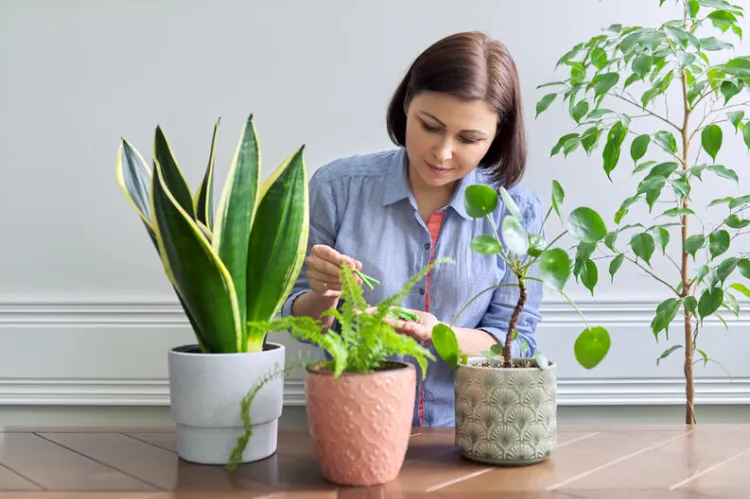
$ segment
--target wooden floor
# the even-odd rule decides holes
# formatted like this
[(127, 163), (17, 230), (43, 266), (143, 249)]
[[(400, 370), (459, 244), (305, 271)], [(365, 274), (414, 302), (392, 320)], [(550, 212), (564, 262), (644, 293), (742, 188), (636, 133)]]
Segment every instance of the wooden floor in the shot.
[(34, 428), (0, 429), (0, 499), (161, 499), (174, 498), (211, 499), (263, 497), (325, 499), (329, 498), (496, 497), (512, 499), (703, 498), (750, 499), (750, 426), (699, 425), (693, 428), (675, 426), (624, 428), (560, 428), (557, 453), (551, 460), (534, 466), (515, 468), (496, 468), (463, 460), (454, 447), (452, 429), (415, 429), (400, 477), (384, 486), (368, 488), (337, 488), (322, 479), (306, 431), (281, 430), (278, 453), (261, 462), (244, 465), (232, 475), (224, 467), (195, 465), (179, 460), (175, 453), (175, 435), (168, 429)]

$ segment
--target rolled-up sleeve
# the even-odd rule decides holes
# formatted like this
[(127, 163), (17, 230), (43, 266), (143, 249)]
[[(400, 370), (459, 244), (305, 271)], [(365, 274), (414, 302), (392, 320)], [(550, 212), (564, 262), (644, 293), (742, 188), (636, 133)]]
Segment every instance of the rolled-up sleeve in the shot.
[[(335, 242), (338, 229), (336, 201), (332, 186), (327, 175), (317, 171), (310, 180), (309, 187), (309, 204), (310, 216), (308, 242), (305, 255), (309, 255), (312, 247), (319, 244), (333, 247)], [(292, 306), (297, 297), (310, 290), (307, 275), (307, 265), (304, 263), (295, 284), (288, 298), (284, 303), (280, 312), (281, 317), (287, 317), (292, 315)]]
[[(526, 303), (517, 323), (518, 336), (511, 347), (512, 355), (518, 357), (523, 355), (534, 356), (537, 347), (536, 328), (541, 319), (540, 307), (543, 296), (543, 285), (540, 281), (526, 280), (527, 294)], [(515, 286), (506, 286), (495, 289), (490, 304), (477, 329), (483, 330), (492, 335), (501, 345), (505, 344), (506, 335), (513, 312), (519, 297), (519, 289)], [(527, 232), (539, 233), (543, 220), (543, 209), (541, 199), (535, 192), (528, 190), (521, 190), (517, 192), (511, 191), (511, 195), (521, 211), (524, 219), (523, 225)], [(517, 277), (508, 268), (500, 284), (518, 283)], [(538, 262), (529, 269), (527, 276), (539, 278)], [(522, 338), (528, 346), (527, 352), (522, 352), (521, 345)], [(502, 209), (502, 218), (507, 214), (506, 210)]]

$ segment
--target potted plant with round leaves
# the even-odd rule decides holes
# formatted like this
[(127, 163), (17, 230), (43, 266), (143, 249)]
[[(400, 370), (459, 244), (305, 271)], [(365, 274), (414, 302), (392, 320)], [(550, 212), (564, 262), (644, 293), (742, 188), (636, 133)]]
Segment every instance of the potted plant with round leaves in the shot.
[[(582, 242), (593, 245), (607, 235), (606, 225), (595, 211), (587, 207), (576, 208), (566, 218), (567, 229), (547, 244), (544, 235), (544, 227), (553, 209), (562, 220), (563, 187), (554, 180), (552, 192), (552, 203), (538, 232), (528, 232), (524, 226), (522, 214), (507, 190), (501, 187), (500, 194), (505, 209), (500, 229), (501, 238), (491, 216), (499, 206), (497, 192), (487, 185), (471, 185), (465, 192), (465, 204), (468, 214), (475, 218), (486, 218), (493, 234), (478, 236), (470, 242), (472, 251), (501, 259), (513, 274), (516, 282), (498, 284), (480, 292), (470, 300), (450, 325), (438, 324), (432, 332), (434, 346), (440, 357), (454, 370), (456, 443), (463, 456), (473, 460), (499, 465), (519, 465), (536, 463), (551, 457), (556, 444), (557, 406), (556, 364), (550, 362), (540, 350), (529, 356), (529, 346), (517, 333), (517, 324), (526, 302), (528, 281), (540, 281), (558, 292), (575, 308), (586, 326), (574, 343), (575, 357), (584, 368), (591, 369), (600, 363), (610, 349), (610, 335), (604, 327), (590, 327), (580, 309), (563, 290), (571, 275), (572, 261), (566, 250), (554, 245), (567, 234)], [(500, 287), (515, 287), (519, 292), (503, 345), (497, 344), (477, 357), (469, 357), (461, 352), (452, 328), (461, 313), (481, 294)], [(522, 357), (513, 357), (511, 346), (516, 337), (521, 344)]]
[[(275, 316), (290, 293), (303, 264), (309, 229), (307, 177), (301, 147), (292, 154), (262, 184), (259, 145), (251, 115), (244, 124), (215, 214), (212, 189), (218, 120), (215, 126), (206, 170), (200, 188), (192, 193), (174, 156), (162, 128), (157, 126), (154, 138), (153, 167), (149, 166), (138, 151), (124, 138), (119, 145), (116, 172), (118, 183), (144, 225), (195, 335), (198, 344), (177, 346), (168, 352), (171, 413), (176, 425), (178, 456), (188, 461), (211, 464), (235, 464), (262, 459), (275, 452), (277, 445), (277, 428), (283, 401), (283, 376), (268, 376), (285, 370), (284, 345), (265, 341), (268, 330), (252, 326)], [(247, 393), (254, 386), (261, 387), (253, 394), (253, 407), (242, 407)], [(244, 415), (252, 420), (252, 436), (247, 439)]]
[[(666, 295), (655, 308), (650, 327), (658, 343), (661, 332), (669, 342), (669, 329), (674, 320), (681, 320), (682, 339), (666, 348), (656, 360), (657, 364), (678, 350), (684, 353), (685, 399), (685, 423), (696, 424), (694, 393), (694, 364), (716, 362), (697, 342), (707, 319), (716, 318), (729, 327), (721, 313), (740, 314), (738, 296), (750, 297), (750, 251), (731, 251), (736, 238), (750, 233), (750, 191), (734, 167), (723, 162), (740, 163), (738, 158), (722, 152), (731, 136), (750, 149), (750, 116), (746, 116), (750, 84), (750, 55), (737, 55), (733, 43), (723, 38), (742, 37), (743, 6), (727, 0), (680, 0), (682, 16), (653, 27), (612, 25), (586, 42), (577, 43), (559, 59), (556, 67), (565, 66), (567, 74), (563, 80), (540, 85), (545, 94), (537, 104), (537, 117), (556, 100), (566, 103), (568, 113), (575, 122), (574, 130), (560, 137), (550, 153), (568, 155), (581, 148), (590, 156), (603, 144), (600, 155), (603, 169), (610, 182), (625, 167), (628, 153), (632, 162), (629, 174), (639, 180), (635, 192), (623, 199), (613, 219), (617, 226), (595, 247), (589, 246), (587, 254), (610, 260), (609, 272), (613, 281), (624, 262), (637, 268), (655, 280)], [(717, 196), (699, 210), (695, 206), (697, 190), (706, 178), (713, 182), (727, 182), (740, 191), (732, 195)], [(640, 204), (646, 220), (623, 223), (627, 215)], [(657, 268), (657, 258), (663, 259), (665, 266)], [(591, 257), (584, 264), (596, 266)], [(714, 218), (714, 222), (705, 222), (704, 217)], [(669, 109), (676, 101), (677, 109)], [(708, 189), (716, 191), (714, 183)]]
[(304, 316), (290, 316), (273, 320), (264, 327), (274, 330), (289, 329), (293, 338), (319, 346), (327, 353), (326, 360), (306, 364), (306, 409), (315, 451), (324, 477), (330, 482), (348, 486), (371, 486), (386, 483), (396, 478), (403, 464), (411, 432), (416, 384), (416, 368), (410, 363), (394, 359), (410, 357), (420, 365), (422, 376), (426, 375), (429, 360), (436, 360), (432, 352), (410, 336), (397, 333), (390, 324), (389, 318), (402, 312), (399, 306), (411, 288), (436, 266), (453, 260), (443, 258), (434, 261), (409, 279), (398, 292), (374, 306), (368, 306), (356, 277), (369, 287), (373, 282), (369, 277), (346, 265), (341, 268), (342, 293), (340, 305), (323, 313), (322, 317), (333, 316), (338, 324), (335, 331), (325, 329), (320, 321)]

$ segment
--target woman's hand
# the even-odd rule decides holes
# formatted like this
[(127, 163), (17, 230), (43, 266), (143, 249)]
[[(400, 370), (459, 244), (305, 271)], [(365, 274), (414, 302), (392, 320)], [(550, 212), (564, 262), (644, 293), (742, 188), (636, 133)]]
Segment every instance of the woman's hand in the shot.
[[(318, 295), (322, 297), (340, 297), (342, 286), (339, 277), (340, 269), (342, 265), (348, 265), (357, 270), (361, 269), (362, 263), (342, 254), (329, 246), (323, 245), (314, 245), (311, 249), (310, 255), (306, 258), (305, 262), (307, 266), (307, 276), (311, 290)], [(358, 284), (361, 284), (361, 280), (355, 275)]]
[(417, 321), (391, 317), (390, 314), (386, 317), (386, 322), (390, 324), (396, 332), (412, 337), (417, 340), (426, 344), (432, 341), (432, 331), (435, 326), (441, 322), (432, 314), (427, 312), (402, 308), (404, 310), (417, 316)]

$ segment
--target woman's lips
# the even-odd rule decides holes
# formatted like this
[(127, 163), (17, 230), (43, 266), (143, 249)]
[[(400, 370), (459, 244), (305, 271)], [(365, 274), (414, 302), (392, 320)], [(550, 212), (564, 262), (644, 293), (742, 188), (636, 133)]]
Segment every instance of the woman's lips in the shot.
[(441, 174), (445, 174), (451, 171), (451, 169), (449, 168), (441, 168), (434, 165), (428, 162), (425, 162), (429, 169), (434, 173), (439, 175)]

